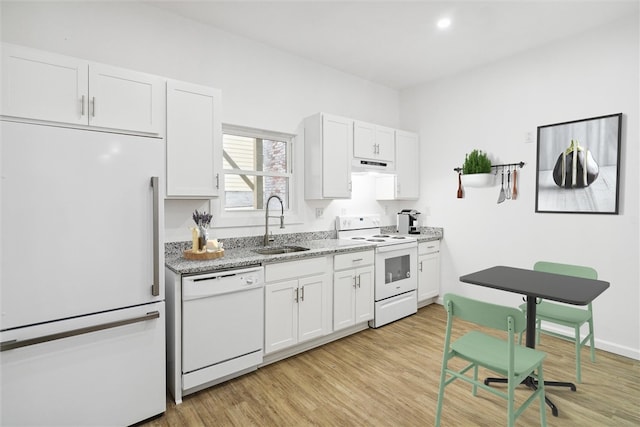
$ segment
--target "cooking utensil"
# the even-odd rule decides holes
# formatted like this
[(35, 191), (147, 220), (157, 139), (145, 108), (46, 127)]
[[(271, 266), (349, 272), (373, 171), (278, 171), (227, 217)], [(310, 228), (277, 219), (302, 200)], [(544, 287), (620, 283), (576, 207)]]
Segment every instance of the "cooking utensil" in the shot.
[(516, 182), (517, 178), (517, 167), (518, 166), (514, 167), (513, 176), (513, 180), (512, 199), (516, 200), (518, 192), (517, 191), (517, 186)]
[(498, 204), (504, 202), (506, 198), (506, 196), (504, 186), (504, 168), (502, 168), (501, 187), (500, 194), (499, 192), (499, 197), (497, 202)]
[(461, 172), (458, 172), (458, 183), (457, 198), (463, 198), (463, 192), (461, 184)]
[(511, 172), (509, 167), (508, 172), (507, 174), (508, 180), (508, 182), (506, 192), (506, 199), (511, 199), (511, 189), (510, 185), (511, 179)]

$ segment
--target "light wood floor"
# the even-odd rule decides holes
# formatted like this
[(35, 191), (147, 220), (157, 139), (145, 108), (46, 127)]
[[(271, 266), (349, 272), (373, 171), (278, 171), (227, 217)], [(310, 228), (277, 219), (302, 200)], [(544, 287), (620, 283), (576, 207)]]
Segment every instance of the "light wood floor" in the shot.
[[(417, 314), (377, 329), (370, 329), (282, 361), (261, 368), (255, 372), (186, 397), (181, 405), (177, 405), (168, 397), (166, 414), (148, 422), (144, 426), (426, 426), (434, 424), (446, 313), (441, 305), (433, 304), (420, 310)], [(547, 387), (547, 396), (555, 402), (561, 414), (554, 418), (547, 409), (548, 426), (640, 426), (640, 362), (598, 350), (595, 363), (590, 362), (587, 350), (583, 350), (583, 383), (577, 385), (576, 393), (564, 388)], [(442, 426), (497, 426), (506, 424), (506, 401), (480, 389), (478, 397), (472, 397), (468, 384), (458, 381), (446, 388), (442, 422)], [(574, 351), (571, 343), (544, 335), (539, 349), (549, 353), (545, 363), (545, 380), (574, 381)], [(518, 419), (518, 426), (539, 426), (539, 406), (534, 402)], [(528, 390), (521, 386), (518, 390), (518, 400), (526, 398)], [(461, 334), (468, 325), (461, 324)]]

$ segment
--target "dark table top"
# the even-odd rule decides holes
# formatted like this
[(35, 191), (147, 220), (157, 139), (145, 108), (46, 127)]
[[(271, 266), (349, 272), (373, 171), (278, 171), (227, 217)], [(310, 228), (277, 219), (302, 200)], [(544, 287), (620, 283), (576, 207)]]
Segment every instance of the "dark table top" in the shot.
[(459, 278), (463, 282), (516, 293), (528, 296), (537, 297), (577, 305), (586, 305), (592, 301), (609, 287), (609, 282), (543, 272), (526, 269), (502, 266), (497, 266), (462, 276)]

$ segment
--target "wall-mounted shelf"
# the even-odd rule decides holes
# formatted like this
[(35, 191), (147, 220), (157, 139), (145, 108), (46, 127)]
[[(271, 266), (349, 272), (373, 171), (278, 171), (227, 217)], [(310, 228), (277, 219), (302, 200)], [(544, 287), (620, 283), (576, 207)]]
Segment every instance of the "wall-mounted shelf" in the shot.
[[(468, 181), (464, 183), (464, 187), (487, 187), (493, 185), (493, 175), (498, 175), (498, 169), (501, 168), (503, 176), (502, 177), (501, 192), (499, 198), (498, 203), (502, 203), (506, 199), (517, 199), (516, 174), (516, 170), (515, 169), (524, 167), (525, 163), (521, 161), (516, 163), (510, 163), (491, 165), (493, 171), (495, 167), (495, 171), (491, 173), (481, 174), (473, 174), (463, 175), (461, 167), (454, 168), (454, 171), (458, 173), (458, 183), (457, 198), (464, 198), (463, 184), (461, 178), (464, 178)], [(504, 175), (505, 169), (507, 169), (508, 177), (506, 191), (504, 188)], [(513, 180), (513, 187), (511, 187), (511, 168), (514, 167)]]
[[(504, 168), (512, 166), (516, 166), (522, 168), (524, 167), (525, 163), (521, 161), (522, 162), (515, 163), (499, 164), (495, 165), (491, 165), (491, 168), (496, 168), (496, 172), (494, 173), (497, 173), (497, 168), (501, 168), (500, 167)], [(459, 173), (463, 171), (461, 167), (458, 167), (453, 169), (454, 171)]]

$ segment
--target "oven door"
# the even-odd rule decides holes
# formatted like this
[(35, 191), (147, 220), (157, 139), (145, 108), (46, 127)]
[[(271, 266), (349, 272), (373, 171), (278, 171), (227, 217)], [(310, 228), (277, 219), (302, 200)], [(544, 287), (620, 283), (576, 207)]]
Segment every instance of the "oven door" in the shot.
[(377, 301), (417, 289), (417, 246), (416, 243), (405, 244), (376, 247), (375, 272), (375, 301)]

